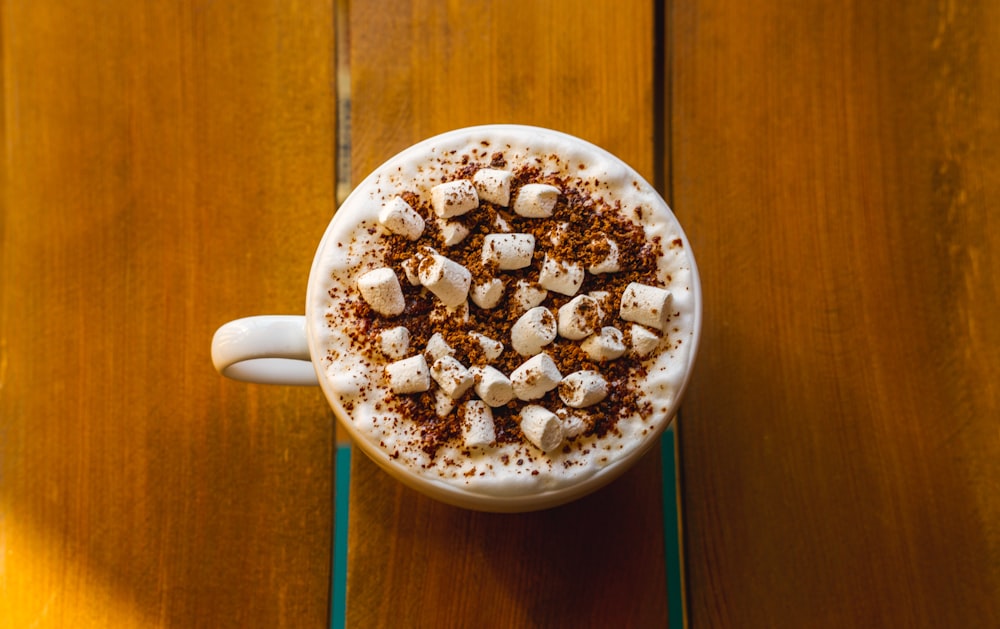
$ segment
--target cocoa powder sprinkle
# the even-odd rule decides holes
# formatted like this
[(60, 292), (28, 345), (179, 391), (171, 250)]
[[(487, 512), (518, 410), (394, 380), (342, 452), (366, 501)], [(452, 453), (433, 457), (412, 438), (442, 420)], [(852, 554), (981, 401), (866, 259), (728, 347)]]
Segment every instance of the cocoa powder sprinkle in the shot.
[[(468, 367), (490, 365), (508, 375), (527, 359), (511, 349), (510, 328), (522, 313), (511, 298), (512, 288), (519, 279), (537, 284), (539, 267), (545, 255), (559, 262), (574, 262), (586, 268), (602, 262), (610, 253), (609, 239), (618, 246), (620, 272), (596, 274), (587, 273), (577, 295), (600, 292), (609, 294), (598, 309), (585, 309), (583, 313), (591, 327), (613, 326), (625, 332), (632, 325), (620, 318), (617, 307), (624, 289), (631, 281), (653, 286), (664, 285), (657, 275), (657, 262), (663, 252), (658, 241), (647, 241), (643, 228), (628, 219), (619, 202), (610, 203), (595, 192), (602, 184), (523, 165), (512, 170), (510, 199), (514, 201), (520, 188), (529, 183), (551, 184), (561, 191), (550, 219), (526, 218), (482, 199), (478, 208), (454, 219), (470, 231), (459, 244), (446, 248), (429, 199), (411, 190), (399, 195), (426, 220), (424, 232), (416, 243), (396, 234), (383, 235), (384, 263), (396, 272), (407, 304), (402, 314), (388, 318), (375, 312), (358, 296), (330, 295), (341, 299), (340, 318), (356, 325), (350, 332), (352, 344), (366, 360), (386, 362), (375, 348), (380, 331), (403, 325), (409, 330), (411, 354), (423, 349), (432, 335), (439, 332), (459, 362)], [(582, 434), (602, 436), (614, 430), (619, 418), (651, 412), (631, 385), (647, 376), (643, 362), (629, 353), (614, 361), (594, 363), (580, 347), (580, 343), (559, 336), (542, 350), (550, 356), (563, 376), (582, 369), (599, 371), (609, 384), (608, 396), (594, 406), (573, 411), (589, 426)], [(471, 304), (466, 312), (447, 312), (424, 287), (411, 285), (403, 266), (417, 255), (428, 261), (427, 246), (469, 269), (474, 284), (498, 277), (505, 283), (504, 297), (496, 308), (483, 309)], [(460, 415), (456, 410), (439, 417), (432, 391), (407, 395), (388, 394), (386, 413), (404, 417), (418, 428), (423, 450), (433, 459), (443, 444), (461, 445)], [(483, 263), (482, 249), (485, 236), (499, 231), (497, 223), (505, 222), (511, 232), (532, 234), (536, 242), (532, 266), (522, 269), (499, 272), (493, 260)], [(527, 443), (519, 427), (519, 414), (524, 402), (516, 400), (492, 409), (497, 443)], [(481, 168), (504, 168), (509, 163), (502, 151), (494, 151), (487, 162), (478, 160), (477, 154), (460, 156), (461, 165), (441, 180), (470, 179)], [(469, 333), (474, 331), (505, 344), (500, 357), (488, 362), (481, 346)], [(542, 304), (553, 314), (573, 297), (550, 292)], [(534, 403), (555, 412), (563, 407), (556, 388)], [(454, 402), (456, 407), (476, 396), (472, 388)], [(631, 209), (635, 215), (642, 216), (642, 207)], [(342, 325), (342, 320), (331, 320), (329, 325)]]

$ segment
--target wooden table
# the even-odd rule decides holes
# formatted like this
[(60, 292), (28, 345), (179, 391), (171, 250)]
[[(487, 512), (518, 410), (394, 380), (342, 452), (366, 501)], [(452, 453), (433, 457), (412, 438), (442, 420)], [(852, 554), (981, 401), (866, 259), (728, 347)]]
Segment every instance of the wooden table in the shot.
[[(346, 621), (349, 626), (660, 626), (725, 627), (997, 627), (1000, 619), (1000, 9), (995, 2), (780, 2), (568, 2), (347, 1), (1, 2), (3, 148), (0, 295), (0, 625), (7, 627), (321, 627)], [(359, 454), (351, 457), (349, 482), (334, 475), (338, 445), (333, 419), (318, 390), (246, 385), (218, 378), (207, 355), (212, 332), (227, 319), (262, 312), (300, 313), (313, 250), (343, 191), (394, 152), (436, 132), (485, 121), (537, 124), (579, 135), (621, 156), (661, 189), (688, 231), (702, 274), (707, 309), (702, 350), (677, 426), (684, 588), (669, 577), (671, 451), (655, 453), (613, 486), (568, 507), (513, 517), (466, 512), (430, 502), (390, 480)], [(349, 514), (333, 510), (337, 485), (350, 488)], [(335, 549), (346, 578), (346, 612), (339, 607), (340, 568), (330, 561)], [(346, 558), (334, 535), (334, 520), (346, 521)], [(683, 608), (667, 595), (682, 590)]]

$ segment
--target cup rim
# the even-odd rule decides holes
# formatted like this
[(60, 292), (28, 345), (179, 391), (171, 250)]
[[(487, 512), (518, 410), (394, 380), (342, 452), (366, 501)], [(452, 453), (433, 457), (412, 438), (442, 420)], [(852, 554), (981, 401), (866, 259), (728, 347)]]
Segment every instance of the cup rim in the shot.
[[(699, 272), (686, 232), (670, 206), (658, 191), (632, 167), (612, 153), (584, 139), (554, 129), (518, 124), (489, 124), (458, 128), (432, 136), (411, 145), (386, 159), (353, 188), (328, 223), (315, 254), (309, 276), (305, 311), (307, 338), (317, 379), (337, 419), (350, 436), (353, 445), (358, 447), (381, 468), (408, 487), (448, 504), (469, 509), (494, 512), (526, 512), (558, 506), (580, 498), (608, 484), (620, 476), (650, 451), (668, 425), (674, 421), (692, 376), (701, 340), (703, 313), (703, 298)], [(690, 265), (690, 288), (693, 304), (687, 365), (666, 419), (653, 429), (634, 450), (577, 482), (554, 489), (515, 495), (506, 495), (483, 493), (419, 474), (406, 466), (395, 462), (355, 426), (336, 393), (332, 389), (320, 364), (324, 349), (317, 347), (313, 322), (318, 313), (314, 313), (316, 291), (323, 290), (326, 279), (320, 269), (341, 208), (349, 206), (367, 185), (389, 164), (405, 158), (408, 154), (424, 152), (432, 145), (487, 132), (493, 134), (508, 133), (541, 135), (578, 144), (626, 168), (628, 172), (655, 193), (675, 223)]]

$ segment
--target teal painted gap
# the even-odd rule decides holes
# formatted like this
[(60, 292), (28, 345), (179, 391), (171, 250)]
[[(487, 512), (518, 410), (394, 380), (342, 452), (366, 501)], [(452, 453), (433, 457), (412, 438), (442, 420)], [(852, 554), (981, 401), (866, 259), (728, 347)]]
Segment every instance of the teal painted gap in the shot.
[(347, 539), (350, 475), (351, 453), (351, 445), (339, 445), (336, 449), (334, 503), (334, 534), (331, 618), (331, 629), (344, 629), (346, 620)]
[(677, 474), (677, 461), (675, 445), (675, 427), (672, 423), (664, 432), (661, 438), (662, 481), (663, 501), (663, 517), (668, 605), (668, 628), (673, 629), (684, 629), (683, 575), (681, 553), (681, 537)]

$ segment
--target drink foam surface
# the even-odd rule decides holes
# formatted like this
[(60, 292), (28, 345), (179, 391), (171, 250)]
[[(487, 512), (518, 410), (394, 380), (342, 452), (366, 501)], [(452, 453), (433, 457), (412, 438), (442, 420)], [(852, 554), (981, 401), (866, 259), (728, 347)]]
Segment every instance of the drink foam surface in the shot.
[[(698, 291), (697, 274), (683, 230), (659, 195), (629, 167), (602, 149), (562, 134), (528, 127), (494, 126), (462, 130), (427, 140), (397, 155), (365, 179), (337, 212), (319, 249), (311, 277), (307, 307), (311, 342), (325, 392), (342, 420), (387, 464), (402, 465), (426, 480), (485, 495), (512, 496), (557, 490), (617, 467), (617, 463), (650, 446), (675, 413), (697, 345)], [(507, 375), (528, 358), (517, 354), (511, 346), (510, 326), (526, 308), (514, 298), (516, 281), (523, 280), (536, 287), (546, 255), (561, 262), (606, 251), (595, 245), (610, 230), (618, 242), (621, 270), (586, 275), (578, 294), (591, 294), (605, 305), (599, 325), (618, 328), (628, 342), (631, 323), (619, 317), (619, 300), (629, 280), (670, 291), (670, 311), (662, 331), (643, 328), (643, 353), (629, 347), (621, 358), (593, 361), (577, 350), (582, 341), (560, 337), (541, 350), (554, 358), (564, 376), (580, 368), (601, 373), (608, 383), (608, 398), (590, 408), (570, 409), (560, 400), (557, 388), (536, 401), (515, 400), (494, 409), (497, 437), (489, 445), (466, 445), (461, 431), (462, 402), (478, 399), (472, 387), (455, 401), (441, 394), (433, 381), (426, 393), (402, 394), (390, 390), (384, 370), (393, 359), (380, 350), (380, 332), (405, 326), (411, 339), (405, 356), (425, 355), (432, 364), (431, 335), (441, 333), (466, 367), (491, 365)], [(470, 303), (444, 308), (424, 287), (409, 283), (404, 263), (428, 247), (469, 267), (475, 282), (500, 277), (506, 288), (498, 306), (488, 309)], [(444, 182), (472, 178), (482, 169), (512, 172), (509, 206), (484, 201), (465, 215), (446, 219), (470, 232), (456, 244), (443, 244), (456, 232), (433, 212), (431, 189)], [(536, 233), (533, 263), (520, 270), (499, 270), (485, 262), (476, 262), (486, 235), (512, 232)], [(357, 289), (358, 276), (386, 266), (395, 270), (405, 294), (406, 310), (399, 316), (378, 316), (364, 301)], [(519, 412), (527, 405), (543, 406), (559, 416), (565, 436), (558, 448), (545, 452), (525, 438), (519, 427)], [(552, 217), (521, 217), (512, 211), (518, 190), (529, 183), (553, 185), (562, 191)], [(378, 223), (379, 211), (398, 197), (405, 199), (426, 221), (422, 235), (416, 241), (390, 232)], [(500, 357), (490, 359), (460, 340), (477, 336), (473, 332), (504, 344)], [(550, 290), (539, 304), (555, 313), (573, 297)]]

